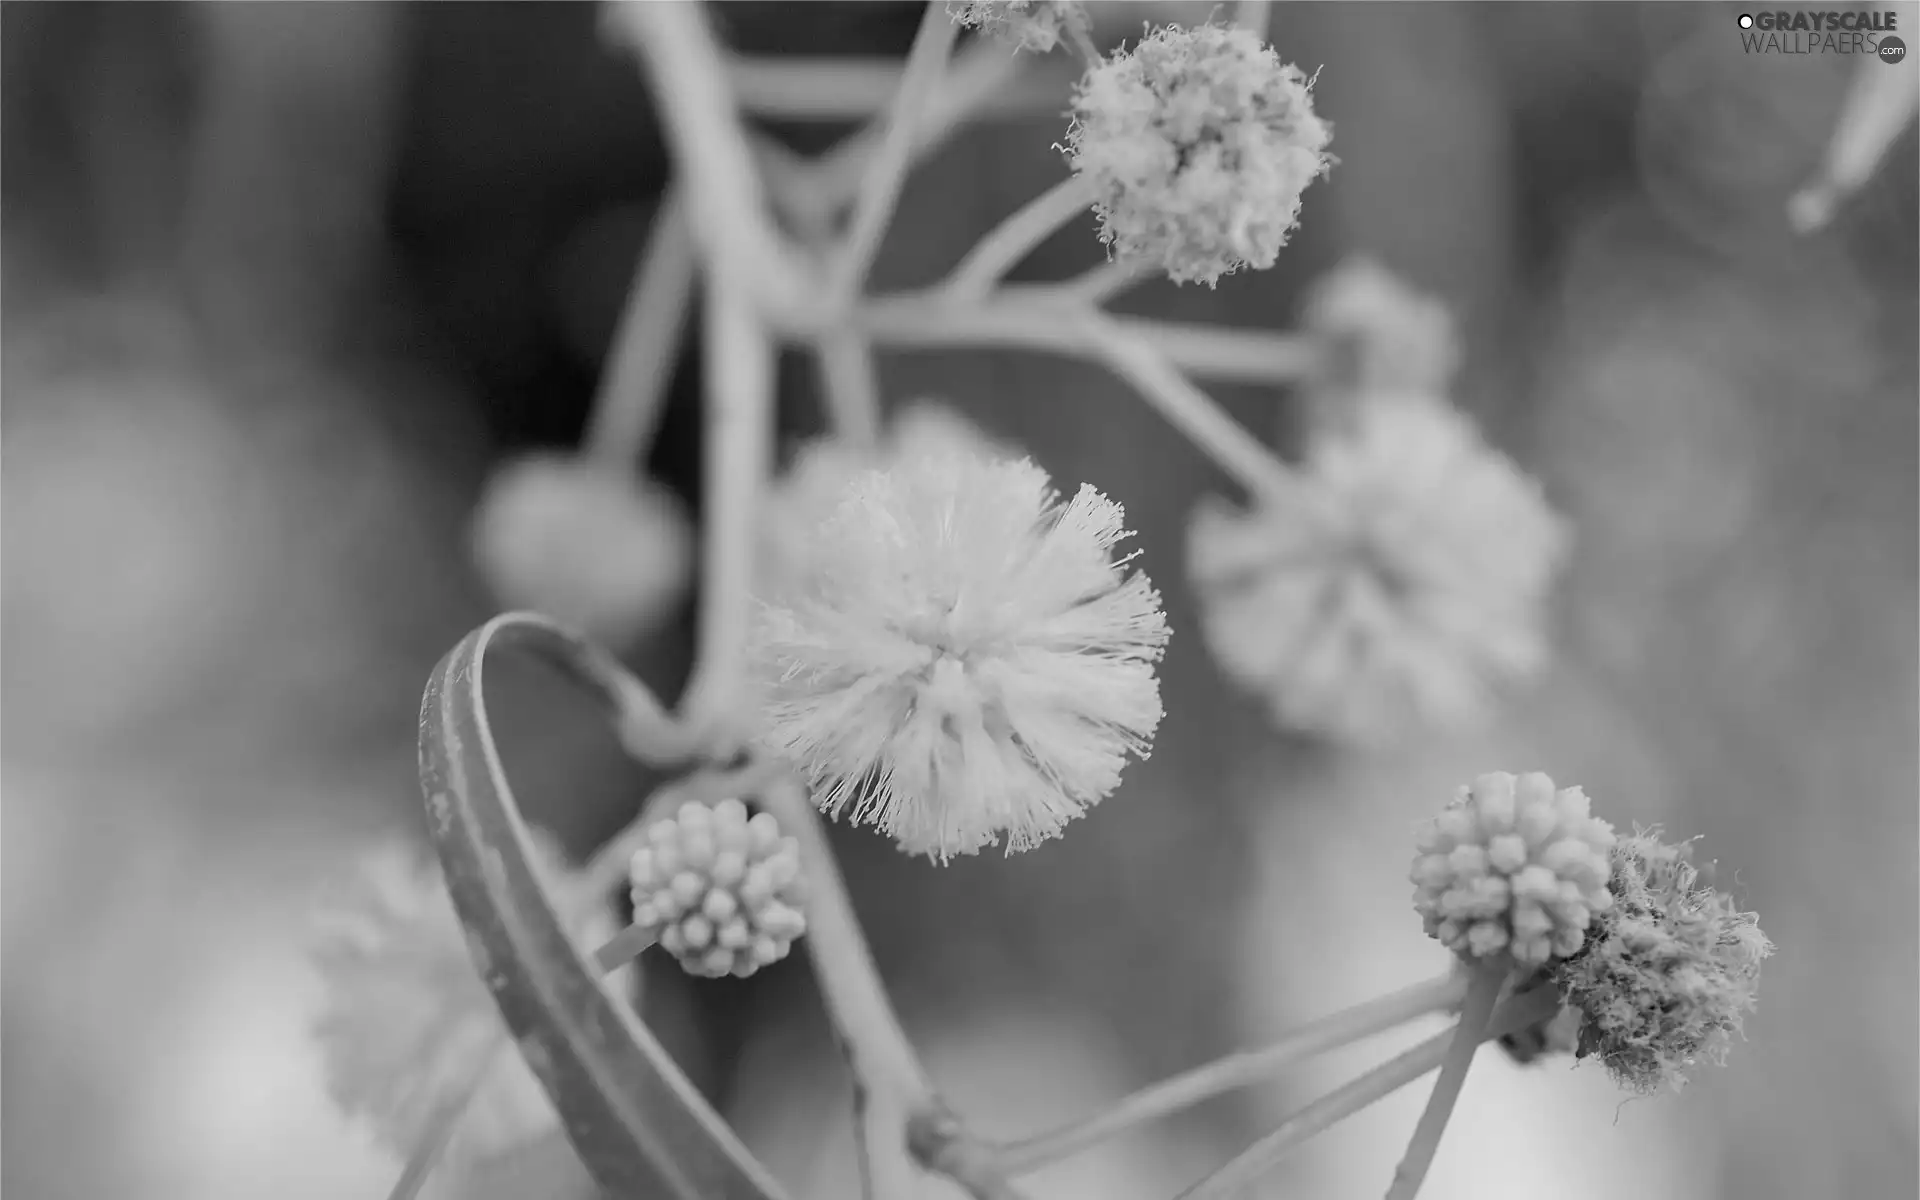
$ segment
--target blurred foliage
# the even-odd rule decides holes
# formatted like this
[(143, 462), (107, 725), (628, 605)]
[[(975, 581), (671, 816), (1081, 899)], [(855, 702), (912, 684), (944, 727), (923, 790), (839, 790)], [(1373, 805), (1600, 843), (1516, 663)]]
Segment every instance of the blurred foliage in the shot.
[[(1108, 379), (1085, 367), (1018, 355), (925, 355), (884, 364), (889, 397), (946, 396), (1067, 481), (1093, 480), (1126, 505), (1175, 627), (1158, 752), (1096, 816), (1043, 852), (931, 870), (862, 833), (841, 840), (889, 982), (965, 1102), (1028, 1087), (1038, 1068), (1076, 1105), (1430, 968), (1404, 897), (1405, 827), (1478, 769), (1547, 767), (1617, 815), (1701, 834), (1779, 945), (1750, 1034), (1725, 1073), (1609, 1126), (1610, 1105), (1556, 1077), (1473, 1085), (1487, 1108), (1442, 1151), (1432, 1195), (1897, 1196), (1915, 1192), (1915, 834), (1917, 157), (1913, 130), (1832, 230), (1803, 242), (1787, 234), (1783, 203), (1816, 161), (1852, 60), (1743, 56), (1728, 5), (1276, 5), (1272, 32), (1285, 57), (1313, 69), (1342, 164), (1308, 195), (1302, 233), (1275, 270), (1205, 290), (1148, 286), (1126, 304), (1143, 314), (1281, 327), (1310, 278), (1352, 250), (1369, 250), (1462, 313), (1472, 359), (1460, 399), (1576, 519), (1581, 544), (1563, 604), (1564, 670), (1487, 736), (1352, 762), (1272, 735), (1201, 654), (1177, 568), (1186, 512), (1220, 482)], [(35, 1200), (361, 1196), (386, 1186), (390, 1166), (318, 1100), (295, 940), (307, 886), (370, 837), (414, 824), (413, 707), (431, 662), (489, 607), (464, 559), (464, 523), (486, 462), (511, 449), (573, 440), (666, 163), (632, 62), (597, 43), (591, 5), (11, 5), (3, 7), (4, 276), (5, 1186)], [(831, 1058), (799, 968), (748, 983), (662, 990), (654, 1020), (776, 1164), (816, 1151), (822, 1131), (772, 1099), (817, 1094)], [(885, 287), (927, 281), (1058, 172), (1059, 119), (1044, 113), (969, 132), (912, 181), (877, 275)], [(540, 680), (502, 680), (516, 780), (577, 850), (618, 824), (650, 783)], [(726, 4), (727, 36), (754, 53), (901, 53), (913, 33), (913, 5)], [(1157, 1151), (1161, 1177), (1094, 1162), (1049, 1194), (1121, 1197), (1123, 1187), (1166, 1189), (1300, 1095), (1284, 1089), (1200, 1112)], [(1341, 1197), (1373, 1191), (1412, 1114), (1331, 1143), (1275, 1193)], [(698, 373), (686, 363), (649, 470), (688, 497), (697, 495)], [(1292, 437), (1288, 398), (1241, 388), (1221, 396), (1253, 428)], [(1020, 274), (1052, 278), (1098, 261), (1079, 228), (1046, 244)], [(1478, 1173), (1523, 1117), (1577, 1111), (1584, 1120), (1528, 1125), (1551, 1151)], [(685, 619), (636, 660), (669, 693), (685, 666)], [(1117, 37), (1148, 17), (1203, 18), (1211, 5), (1101, 4)], [(807, 371), (794, 367), (788, 427), (813, 427)], [(814, 128), (779, 132), (809, 149), (828, 139)]]

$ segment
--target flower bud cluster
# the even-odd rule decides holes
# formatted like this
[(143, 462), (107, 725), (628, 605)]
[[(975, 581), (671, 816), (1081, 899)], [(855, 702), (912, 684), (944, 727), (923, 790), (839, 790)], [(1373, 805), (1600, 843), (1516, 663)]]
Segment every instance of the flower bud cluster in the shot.
[(1416, 885), (1415, 904), (1429, 933), (1463, 956), (1482, 959), (1506, 952), (1520, 966), (1539, 966), (1551, 958), (1565, 958), (1580, 950), (1593, 917), (1613, 904), (1608, 887), (1615, 834), (1606, 822), (1590, 815), (1588, 797), (1577, 787), (1556, 790), (1551, 777), (1537, 772), (1519, 776), (1499, 771), (1479, 777), (1420, 833), (1411, 879)]
[(776, 819), (766, 812), (751, 816), (738, 798), (711, 805), (688, 801), (674, 816), (654, 822), (647, 830), (649, 844), (635, 851), (630, 865), (635, 924), (652, 932), (658, 941), (689, 973), (707, 977), (744, 977), (785, 957), (805, 928), (798, 847), (793, 838), (781, 835)]

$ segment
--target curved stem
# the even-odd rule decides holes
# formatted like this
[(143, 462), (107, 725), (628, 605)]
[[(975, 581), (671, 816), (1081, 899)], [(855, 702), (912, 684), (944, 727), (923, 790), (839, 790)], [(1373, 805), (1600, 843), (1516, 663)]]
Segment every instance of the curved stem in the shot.
[(1387, 1200), (1415, 1200), (1432, 1162), (1494, 1008), (1499, 992), (1510, 971), (1510, 961), (1504, 954), (1476, 969), (1462, 1005), (1461, 1016), (1434, 1088), (1387, 1193)]
[(1089, 211), (1094, 198), (1091, 186), (1076, 175), (1053, 185), (996, 226), (968, 252), (946, 281), (935, 290), (957, 300), (976, 299), (994, 286), (1003, 276), (1062, 226)]
[(616, 473), (630, 473), (655, 434), (676, 363), (697, 266), (681, 189), (671, 186), (659, 206), (615, 334), (612, 351), (593, 403), (585, 440), (586, 457)]
[(1145, 1123), (1176, 1113), (1220, 1094), (1265, 1080), (1298, 1062), (1458, 1005), (1466, 989), (1461, 975), (1451, 972), (1311, 1023), (1265, 1047), (1230, 1055), (1138, 1091), (1107, 1111), (1074, 1124), (1003, 1147), (999, 1157), (1009, 1171), (1025, 1171), (1065, 1157)]
[(746, 736), (738, 706), (745, 692), (755, 534), (764, 486), (771, 469), (775, 387), (773, 348), (767, 332), (745, 298), (723, 279), (708, 280), (705, 309), (706, 442), (703, 571), (695, 667), (679, 708), (684, 723), (709, 737), (708, 754), (721, 759)]
[[(758, 794), (763, 804), (798, 842), (808, 890), (806, 944), (830, 1018), (862, 1093), (861, 1104), (906, 1119), (907, 1127), (881, 1133), (866, 1123), (867, 1154), (890, 1155), (908, 1147), (923, 1166), (949, 1176), (978, 1200), (1020, 1200), (988, 1150), (965, 1130), (939, 1096), (906, 1035), (885, 992), (827, 840), (825, 824), (802, 785), (785, 774)], [(873, 1177), (890, 1177), (900, 1164), (881, 1164)]]
[[(1271, 1133), (1181, 1195), (1176, 1200), (1226, 1200), (1237, 1197), (1299, 1145), (1441, 1066), (1455, 1035), (1449, 1030), (1426, 1040), (1294, 1114)], [(1559, 1008), (1557, 989), (1549, 984), (1514, 997), (1501, 1005), (1479, 1040), (1492, 1040), (1550, 1018)]]
[(924, 109), (938, 86), (958, 30), (941, 2), (928, 3), (902, 73), (899, 89), (888, 114), (878, 150), (869, 161), (855, 201), (848, 237), (835, 264), (831, 294), (848, 302), (858, 294), (877, 255), (903, 185)]

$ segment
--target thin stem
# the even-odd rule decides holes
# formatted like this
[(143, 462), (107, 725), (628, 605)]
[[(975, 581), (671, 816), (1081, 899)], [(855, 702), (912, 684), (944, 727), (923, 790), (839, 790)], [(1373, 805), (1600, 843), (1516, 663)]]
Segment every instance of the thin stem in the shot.
[[(476, 1058), (471, 1074), (439, 1101), (429, 1115), (420, 1138), (388, 1196), (388, 1200), (415, 1200), (451, 1145), (457, 1126), (509, 1044), (505, 1036), (495, 1036)], [(599, 971), (607, 975), (626, 965), (656, 941), (650, 932), (632, 924), (615, 935), (595, 951), (592, 960)]]
[(610, 973), (627, 964), (657, 942), (653, 932), (639, 925), (630, 925), (611, 938), (596, 950), (593, 957), (593, 965), (603, 973)]
[[(1301, 1144), (1441, 1066), (1455, 1035), (1449, 1030), (1428, 1039), (1300, 1110), (1228, 1163), (1179, 1196), (1176, 1200), (1224, 1200), (1243, 1195), (1246, 1189)], [(1549, 984), (1514, 997), (1500, 1006), (1479, 1040), (1492, 1040), (1550, 1018), (1559, 1008), (1557, 989)]]
[[(867, 118), (885, 110), (898, 94), (903, 72), (899, 63), (866, 57), (810, 57), (803, 60), (734, 57), (728, 67), (731, 86), (743, 111), (785, 119), (834, 121)], [(1053, 74), (1031, 77), (1022, 85), (999, 90), (982, 102), (983, 113), (1023, 113), (1058, 100), (1061, 79)]]
[(1233, 24), (1237, 27), (1251, 32), (1264, 41), (1268, 36), (1271, 12), (1271, 0), (1238, 0), (1233, 9)]
[(849, 234), (834, 268), (833, 295), (849, 301), (858, 294), (876, 257), (905, 180), (922, 113), (938, 87), (959, 28), (948, 15), (942, 2), (928, 3), (906, 61), (896, 97), (889, 111), (878, 151), (869, 162), (854, 204)]
[(703, 4), (619, 0), (607, 10), (611, 27), (630, 41), (646, 60), (669, 145), (686, 188), (690, 225), (710, 267), (763, 303), (781, 311), (798, 312), (806, 307), (810, 291), (798, 259), (776, 230), (764, 205), (762, 182), (756, 174), (736, 102), (728, 87), (725, 60), (707, 20)]
[(1462, 1005), (1461, 1016), (1432, 1093), (1387, 1192), (1387, 1200), (1414, 1200), (1426, 1176), (1493, 1011), (1502, 986), (1511, 970), (1511, 962), (1504, 954), (1475, 970)]
[(986, 293), (1009, 271), (1062, 226), (1089, 211), (1094, 199), (1091, 187), (1080, 176), (1071, 176), (1046, 190), (1003, 221), (972, 248), (938, 291), (957, 300), (976, 299)]
[[(1047, 287), (1006, 287), (981, 304), (954, 304), (924, 292), (876, 296), (853, 312), (850, 325), (879, 344), (904, 348), (990, 347), (1031, 350), (1096, 360), (1102, 357), (1100, 348), (1090, 335), (1086, 307), (1050, 299)], [(1316, 341), (1304, 335), (1269, 333), (1111, 316), (1104, 323), (1128, 340), (1150, 348), (1173, 365), (1200, 378), (1237, 383), (1288, 383), (1310, 378), (1317, 372), (1320, 355)]]
[(826, 1006), (858, 1085), (868, 1090), (866, 1103), (881, 1095), (906, 1119), (913, 1151), (923, 1165), (947, 1175), (979, 1200), (1020, 1200), (1017, 1193), (982, 1146), (954, 1118), (936, 1092), (887, 997), (836, 864), (821, 817), (799, 782), (784, 776), (761, 791), (758, 798), (799, 845), (808, 891), (806, 944)]
[(1049, 299), (1098, 308), (1146, 279), (1146, 269), (1136, 260), (1110, 259), (1071, 279), (1050, 285), (1032, 285), (1036, 292), (1043, 290)]
[(459, 1122), (507, 1047), (507, 1038), (496, 1036), (477, 1057), (469, 1075), (455, 1088), (442, 1097), (429, 1114), (421, 1135), (388, 1196), (388, 1200), (415, 1200), (450, 1147)]
[(617, 473), (631, 472), (656, 432), (685, 325), (697, 263), (680, 188), (670, 187), (657, 211), (614, 337), (613, 350), (594, 400), (585, 440), (586, 457)]
[[(1004, 52), (1005, 48), (989, 42), (972, 46), (956, 55), (940, 78), (938, 87), (916, 121), (908, 166), (921, 161), (938, 149), (969, 117), (987, 109), (1026, 81), (1043, 94), (1047, 86), (1065, 81), (1028, 71), (1026, 61)], [(876, 123), (841, 141), (825, 154), (790, 174), (784, 186), (776, 186), (774, 200), (800, 226), (830, 223), (834, 214), (857, 194), (867, 174), (869, 162), (878, 154), (887, 132), (883, 124)]]
[(1063, 1128), (1001, 1148), (1001, 1161), (1008, 1170), (1022, 1172), (1065, 1157), (1145, 1123), (1176, 1113), (1213, 1097), (1267, 1079), (1304, 1060), (1391, 1029), (1422, 1016), (1456, 1007), (1465, 993), (1465, 982), (1457, 972), (1449, 973), (1315, 1021), (1262, 1048), (1240, 1052), (1142, 1089), (1102, 1113)]
[(1107, 367), (1132, 384), (1163, 417), (1251, 493), (1261, 496), (1285, 495), (1297, 489), (1293, 471), (1151, 347), (1129, 338), (1115, 323), (1095, 317), (1095, 336)]
[(816, 342), (815, 349), (821, 373), (821, 384), (832, 427), (839, 437), (859, 446), (872, 446), (878, 439), (881, 399), (877, 370), (870, 343), (857, 335), (837, 331), (825, 335)]
[(704, 341), (707, 390), (703, 568), (696, 663), (679, 711), (685, 724), (713, 738), (708, 755), (721, 758), (743, 738), (737, 705), (745, 686), (753, 565), (762, 492), (771, 469), (774, 390), (773, 348), (767, 332), (746, 298), (720, 279), (709, 279), (706, 291)]

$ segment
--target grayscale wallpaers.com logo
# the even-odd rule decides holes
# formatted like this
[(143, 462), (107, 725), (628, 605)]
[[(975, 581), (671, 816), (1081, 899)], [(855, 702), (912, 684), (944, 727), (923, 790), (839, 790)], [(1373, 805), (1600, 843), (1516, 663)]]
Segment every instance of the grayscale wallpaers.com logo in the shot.
[(1907, 52), (1903, 41), (1893, 33), (1897, 28), (1896, 12), (1772, 10), (1738, 15), (1737, 21), (1745, 52), (1781, 54), (1870, 54), (1889, 64), (1901, 64)]

